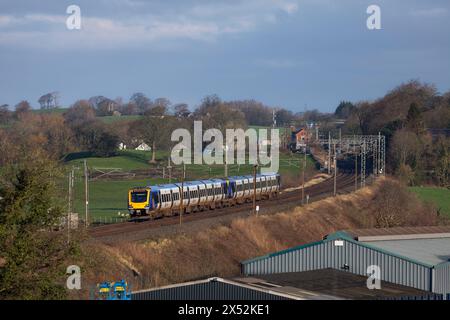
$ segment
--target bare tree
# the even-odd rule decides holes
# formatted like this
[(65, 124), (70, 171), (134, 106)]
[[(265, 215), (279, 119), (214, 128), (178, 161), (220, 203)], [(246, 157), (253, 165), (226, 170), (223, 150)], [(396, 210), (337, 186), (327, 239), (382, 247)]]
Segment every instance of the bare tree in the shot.
[(187, 104), (183, 103), (181, 103), (173, 106), (173, 112), (176, 118), (187, 118), (191, 113)]

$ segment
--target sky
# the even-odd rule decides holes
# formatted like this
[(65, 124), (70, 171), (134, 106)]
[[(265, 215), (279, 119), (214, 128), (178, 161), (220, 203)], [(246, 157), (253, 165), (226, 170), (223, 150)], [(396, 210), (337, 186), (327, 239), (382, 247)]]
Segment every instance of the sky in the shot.
[[(113, 99), (121, 96), (125, 102), (135, 92), (142, 92), (151, 98), (166, 97), (173, 103), (187, 103), (193, 108), (207, 95), (216, 94), (224, 100), (255, 99), (274, 107), (283, 107), (296, 112), (314, 109), (331, 113), (342, 100), (354, 101), (374, 100), (400, 84), (413, 79), (435, 84), (440, 93), (450, 90), (450, 2), (446, 0), (231, 0), (40, 0), (0, 0), (0, 104), (8, 104), (12, 107), (22, 100), (27, 100), (37, 109), (39, 96), (49, 92), (59, 91), (61, 105), (68, 106), (78, 100), (101, 94)], [(378, 5), (381, 13), (381, 30), (369, 30), (366, 23), (369, 16), (366, 9), (371, 5)], [(78, 5), (81, 13), (81, 29), (67, 29), (66, 22), (72, 13), (65, 12), (70, 5)]]

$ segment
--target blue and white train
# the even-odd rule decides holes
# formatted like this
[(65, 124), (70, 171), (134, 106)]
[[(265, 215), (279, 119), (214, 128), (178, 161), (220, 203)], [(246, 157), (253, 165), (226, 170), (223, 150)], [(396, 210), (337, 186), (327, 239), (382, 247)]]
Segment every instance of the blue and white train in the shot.
[[(128, 195), (128, 208), (130, 216), (149, 215), (152, 217), (165, 216), (169, 216), (179, 212), (181, 207), (186, 213), (200, 210), (220, 208), (244, 203), (253, 200), (254, 190), (253, 176), (237, 176), (220, 179), (190, 181), (183, 183), (183, 197), (181, 197), (181, 192), (182, 184), (178, 183), (141, 187), (136, 187), (129, 190)], [(264, 198), (268, 199), (278, 195), (280, 188), (280, 174), (260, 174), (256, 175), (256, 199), (259, 200)], [(181, 198), (183, 202), (181, 206)]]

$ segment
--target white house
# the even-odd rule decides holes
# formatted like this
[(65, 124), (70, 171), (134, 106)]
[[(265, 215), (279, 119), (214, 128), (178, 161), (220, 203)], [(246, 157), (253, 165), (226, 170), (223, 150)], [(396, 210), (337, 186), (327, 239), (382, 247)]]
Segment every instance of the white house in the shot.
[(151, 151), (151, 147), (149, 146), (145, 143), (141, 143), (138, 147), (135, 148), (135, 150), (144, 151)]
[(120, 143), (119, 146), (119, 150), (123, 150), (127, 149), (127, 147), (124, 143)]

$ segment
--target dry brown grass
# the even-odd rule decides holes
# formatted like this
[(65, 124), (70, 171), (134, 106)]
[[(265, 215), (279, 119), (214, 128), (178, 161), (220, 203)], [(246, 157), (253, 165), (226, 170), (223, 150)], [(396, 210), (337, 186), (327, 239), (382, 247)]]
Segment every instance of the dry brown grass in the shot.
[(438, 223), (435, 210), (425, 207), (416, 197), (395, 181), (388, 179), (377, 181), (373, 187), (367, 187), (351, 194), (326, 199), (313, 203), (306, 207), (298, 207), (291, 211), (270, 215), (236, 219), (229, 225), (201, 231), (191, 236), (182, 235), (141, 243), (132, 242), (108, 246), (99, 244), (88, 249), (97, 257), (91, 261), (102, 261), (101, 265), (92, 263), (91, 267), (97, 266), (96, 273), (87, 276), (88, 280), (94, 283), (106, 279), (117, 279), (117, 275), (134, 280), (134, 289), (158, 286), (212, 276), (228, 277), (238, 275), (241, 261), (308, 242), (319, 240), (325, 235), (338, 230), (356, 228), (382, 226), (387, 221), (394, 225), (432, 225)]

